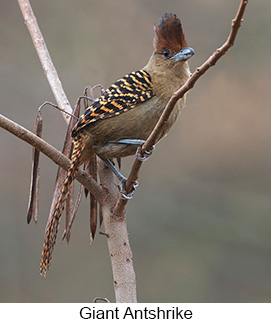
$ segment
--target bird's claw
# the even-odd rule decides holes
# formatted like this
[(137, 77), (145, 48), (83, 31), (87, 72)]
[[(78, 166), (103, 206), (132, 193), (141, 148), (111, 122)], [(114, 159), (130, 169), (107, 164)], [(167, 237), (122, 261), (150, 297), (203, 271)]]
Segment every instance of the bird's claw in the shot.
[(139, 154), (139, 149), (140, 151), (141, 146), (138, 146), (136, 153), (136, 158), (140, 161), (144, 162), (145, 161), (150, 157), (153, 152), (155, 148), (155, 147), (154, 145), (150, 151), (144, 151), (145, 156), (141, 157)]
[(132, 188), (132, 191), (130, 193), (126, 193), (126, 191), (124, 189), (124, 183), (128, 180), (126, 179), (124, 180), (122, 180), (120, 186), (121, 199), (125, 200), (129, 200), (132, 199), (134, 193), (136, 189), (139, 185), (139, 183), (140, 182), (136, 181)]

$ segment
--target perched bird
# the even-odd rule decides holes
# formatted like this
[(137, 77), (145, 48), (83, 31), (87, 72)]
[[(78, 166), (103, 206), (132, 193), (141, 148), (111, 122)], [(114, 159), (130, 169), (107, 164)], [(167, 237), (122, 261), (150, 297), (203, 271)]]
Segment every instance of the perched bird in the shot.
[[(147, 64), (144, 68), (126, 75), (108, 88), (82, 115), (72, 131), (73, 145), (73, 150), (70, 167), (62, 187), (61, 193), (56, 203), (53, 214), (47, 226), (40, 267), (41, 274), (45, 275), (50, 264), (59, 226), (60, 218), (64, 208), (65, 197), (79, 166), (95, 154), (105, 161), (114, 171), (121, 181), (126, 180), (114, 167), (110, 160), (135, 154), (139, 145), (147, 139), (156, 124), (172, 94), (184, 84), (191, 75), (187, 61), (194, 53), (194, 49), (188, 47), (180, 21), (175, 14), (166, 14), (160, 18), (159, 24), (154, 27), (155, 34), (153, 43), (154, 51)], [(165, 127), (160, 135), (159, 140), (167, 134), (185, 103), (185, 98), (181, 98), (177, 103)]]

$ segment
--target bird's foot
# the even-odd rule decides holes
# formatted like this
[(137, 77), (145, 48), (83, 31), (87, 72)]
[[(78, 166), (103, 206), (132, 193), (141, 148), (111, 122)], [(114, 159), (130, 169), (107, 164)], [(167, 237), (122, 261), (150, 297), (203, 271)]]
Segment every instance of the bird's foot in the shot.
[(106, 158), (103, 158), (103, 160), (109, 167), (120, 181), (120, 189), (121, 197), (123, 200), (130, 199), (132, 198), (134, 193), (136, 189), (139, 185), (138, 181), (136, 181), (132, 188), (132, 191), (129, 193), (127, 193), (124, 187), (127, 180), (127, 178), (122, 175), (116, 168), (110, 160)]
[(140, 150), (141, 146), (138, 146), (136, 153), (136, 158), (140, 161), (144, 162), (145, 161), (150, 157), (153, 152), (155, 148), (155, 146), (152, 146), (152, 149), (150, 151), (146, 151), (146, 149), (144, 152), (145, 156), (141, 157), (140, 154)]
[(136, 181), (132, 188), (131, 192), (129, 193), (128, 194), (124, 188), (125, 182), (126, 184), (127, 179), (123, 180), (125, 181), (121, 181), (120, 187), (121, 199), (125, 200), (129, 200), (132, 199), (134, 193), (136, 189), (139, 185), (139, 183), (140, 182)]

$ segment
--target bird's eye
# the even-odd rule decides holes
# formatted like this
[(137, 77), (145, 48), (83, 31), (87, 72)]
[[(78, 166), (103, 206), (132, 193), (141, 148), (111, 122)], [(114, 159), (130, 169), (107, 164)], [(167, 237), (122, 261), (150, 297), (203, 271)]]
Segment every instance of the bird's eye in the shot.
[(168, 50), (164, 50), (163, 54), (165, 58), (166, 56), (166, 58), (169, 57), (170, 54)]

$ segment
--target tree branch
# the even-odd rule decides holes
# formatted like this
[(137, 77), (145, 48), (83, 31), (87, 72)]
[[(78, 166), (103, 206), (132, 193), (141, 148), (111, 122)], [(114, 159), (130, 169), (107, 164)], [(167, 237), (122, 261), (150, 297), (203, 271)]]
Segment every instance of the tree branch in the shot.
[(136, 287), (136, 278), (133, 263), (132, 253), (128, 238), (126, 218), (125, 212), (124, 211), (122, 217), (116, 217), (112, 212), (119, 196), (119, 190), (114, 181), (114, 175), (110, 169), (100, 160), (99, 174), (102, 186), (104, 186), (109, 190), (110, 194), (107, 195), (102, 207), (102, 212), (104, 220), (104, 226), (107, 239), (109, 254), (111, 262), (113, 275), (115, 295), (117, 303), (129, 302), (130, 303), (137, 302)]
[(68, 100), (61, 83), (49, 53), (45, 42), (32, 9), (30, 4), (28, 0), (18, 0), (19, 5), (26, 25), (32, 38), (33, 43), (35, 47), (44, 71), (45, 76), (46, 76), (57, 103), (58, 107), (63, 110), (61, 112), (67, 124), (68, 124), (70, 117), (64, 112), (72, 113), (73, 111)]
[[(241, 0), (241, 2), (235, 18), (232, 21), (231, 30), (228, 38), (226, 42), (219, 48), (198, 68), (196, 70), (184, 85), (177, 91), (173, 94), (163, 112), (158, 122), (150, 135), (146, 141), (143, 145), (141, 150), (143, 155), (145, 151), (150, 151), (155, 144), (159, 135), (163, 129), (166, 124), (173, 109), (178, 100), (182, 98), (189, 90), (193, 88), (196, 82), (208, 69), (216, 64), (216, 63), (233, 45), (239, 29), (241, 25), (242, 20), (248, 0)], [(135, 159), (135, 160), (127, 180), (126, 185), (127, 192), (131, 191), (134, 184), (138, 178), (139, 171), (142, 165), (142, 161)], [(119, 199), (114, 211), (115, 215), (122, 216), (126, 203), (127, 205), (128, 200)]]
[[(0, 114), (0, 127), (6, 130), (29, 144), (37, 149), (43, 153), (59, 166), (67, 171), (70, 166), (70, 159), (68, 158), (55, 148), (42, 139), (23, 127)], [(107, 194), (105, 190), (84, 171), (80, 170), (79, 169), (75, 176), (75, 178), (89, 190), (95, 197), (101, 204)]]

